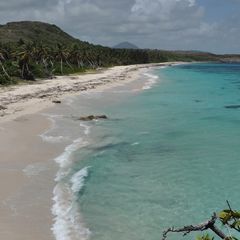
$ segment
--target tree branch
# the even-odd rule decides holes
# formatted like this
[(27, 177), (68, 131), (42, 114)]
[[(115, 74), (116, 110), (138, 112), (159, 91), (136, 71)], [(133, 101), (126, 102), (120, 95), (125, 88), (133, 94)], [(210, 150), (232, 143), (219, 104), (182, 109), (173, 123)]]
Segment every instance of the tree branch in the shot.
[(219, 229), (215, 226), (216, 220), (217, 220), (217, 216), (216, 213), (214, 213), (210, 220), (207, 221), (199, 224), (197, 225), (193, 225), (185, 226), (182, 228), (170, 228), (163, 232), (163, 236), (162, 240), (166, 240), (167, 236), (169, 232), (178, 233), (182, 232), (184, 236), (190, 233), (190, 232), (199, 231), (204, 231), (209, 229), (211, 230), (222, 239), (224, 239), (228, 237)]

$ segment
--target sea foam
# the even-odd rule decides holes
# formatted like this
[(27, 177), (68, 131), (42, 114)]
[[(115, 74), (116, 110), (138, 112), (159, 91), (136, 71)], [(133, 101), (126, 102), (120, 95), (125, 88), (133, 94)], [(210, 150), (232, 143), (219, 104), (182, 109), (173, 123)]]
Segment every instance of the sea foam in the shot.
[(54, 204), (52, 208), (52, 212), (54, 216), (54, 224), (52, 230), (55, 236), (56, 240), (87, 240), (91, 233), (89, 229), (85, 227), (81, 218), (80, 211), (77, 200), (77, 193), (81, 190), (84, 185), (84, 180), (88, 175), (88, 166), (78, 172), (72, 177), (70, 185), (66, 183), (59, 182), (56, 186), (54, 190), (54, 196), (53, 198)]
[[(83, 137), (80, 137), (72, 142), (72, 144), (68, 145), (60, 156), (55, 159), (55, 162), (58, 163), (60, 168), (56, 176), (55, 180), (57, 184), (54, 189), (53, 194), (54, 195), (53, 199), (54, 203), (52, 208), (52, 212), (54, 216), (54, 223), (52, 227), (52, 230), (55, 236), (56, 240), (87, 240), (91, 234), (90, 230), (85, 227), (83, 222), (81, 218), (79, 206), (77, 201), (78, 197), (78, 193), (81, 191), (84, 186), (84, 182), (88, 175), (88, 171), (89, 167), (84, 168), (75, 173), (71, 177), (72, 166), (73, 164), (71, 156), (73, 152), (89, 144), (88, 142), (83, 140)], [(84, 135), (88, 135), (90, 132), (90, 127), (84, 124), (79, 124), (83, 129)]]
[(84, 134), (87, 135), (90, 133), (90, 126), (86, 125), (87, 124), (80, 123), (80, 128), (81, 126), (84, 130)]
[(143, 90), (147, 90), (152, 88), (152, 87), (157, 81), (157, 79), (159, 79), (157, 75), (152, 74), (148, 73), (146, 73), (142, 74), (146, 77), (147, 77), (147, 81), (146, 82), (142, 88)]
[(74, 193), (76, 193), (80, 192), (84, 185), (84, 181), (88, 176), (88, 171), (89, 167), (86, 167), (82, 169), (76, 173), (75, 173), (71, 179), (72, 186), (71, 189)]
[(42, 140), (46, 142), (53, 143), (60, 143), (64, 141), (68, 141), (69, 139), (69, 138), (62, 136), (53, 136), (41, 135)]
[(64, 151), (60, 156), (55, 159), (55, 162), (59, 164), (60, 168), (63, 168), (70, 167), (71, 162), (70, 157), (72, 153), (73, 152), (82, 147), (86, 146), (89, 143), (85, 141), (84, 142), (82, 138), (79, 138), (75, 140), (74, 139), (73, 143), (67, 146)]
[(64, 141), (68, 141), (69, 139), (68, 137), (60, 136), (54, 136), (50, 135), (50, 132), (54, 130), (56, 127), (56, 120), (54, 119), (58, 118), (62, 118), (63, 116), (64, 115), (45, 114), (41, 114), (47, 117), (51, 122), (52, 123), (52, 127), (40, 135), (39, 135), (42, 139), (44, 142), (55, 143), (60, 143)]
[[(65, 116), (54, 114), (42, 114), (45, 116), (52, 122), (52, 127), (40, 135), (43, 141), (51, 143), (71, 142), (72, 143), (65, 147), (64, 151), (61, 155), (54, 159), (59, 166), (59, 169), (55, 177), (56, 185), (53, 191), (53, 200), (52, 213), (54, 217), (54, 223), (51, 229), (52, 230), (56, 240), (86, 240), (89, 238), (90, 232), (84, 225), (81, 217), (78, 200), (78, 194), (83, 189), (85, 180), (88, 176), (89, 167), (86, 167), (72, 174), (74, 163), (72, 156), (73, 152), (88, 145), (88, 142), (84, 139), (90, 132), (91, 127), (86, 124), (80, 123), (80, 125), (76, 125), (76, 131), (74, 134), (75, 136), (79, 130), (81, 136), (74, 140), (70, 140), (74, 137), (64, 132), (60, 135), (52, 134), (56, 130), (61, 129), (58, 125), (58, 120), (62, 120)], [(22, 171), (29, 177), (37, 174), (43, 170), (41, 166), (29, 165)], [(75, 99), (74, 97), (66, 99), (65, 105), (71, 105)]]

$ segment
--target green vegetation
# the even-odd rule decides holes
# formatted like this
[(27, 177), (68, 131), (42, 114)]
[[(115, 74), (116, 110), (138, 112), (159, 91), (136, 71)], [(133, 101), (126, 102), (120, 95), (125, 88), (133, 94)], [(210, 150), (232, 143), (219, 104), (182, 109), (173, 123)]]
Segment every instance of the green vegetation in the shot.
[(45, 23), (25, 21), (26, 22), (15, 22), (4, 25), (0, 25), (0, 85), (12, 84), (17, 82), (22, 79), (32, 81), (36, 78), (48, 78), (55, 75), (59, 75), (83, 72), (89, 69), (95, 69), (99, 67), (107, 67), (117, 65), (142, 64), (147, 63), (156, 63), (168, 61), (217, 61), (219, 57), (213, 54), (197, 52), (173, 52), (156, 50), (140, 49), (114, 49), (81, 41), (72, 37), (56, 26)]
[(0, 42), (3, 43), (10, 43), (8, 42), (15, 43), (23, 43), (22, 40), (25, 42), (42, 42), (46, 45), (50, 46), (54, 46), (56, 42), (60, 43), (61, 44), (68, 45), (78, 41), (78, 40), (72, 37), (66, 33), (61, 30), (61, 29), (54, 25), (49, 24), (40, 22), (24, 21), (20, 21), (22, 22), (12, 22), (8, 23), (5, 25), (0, 25)]

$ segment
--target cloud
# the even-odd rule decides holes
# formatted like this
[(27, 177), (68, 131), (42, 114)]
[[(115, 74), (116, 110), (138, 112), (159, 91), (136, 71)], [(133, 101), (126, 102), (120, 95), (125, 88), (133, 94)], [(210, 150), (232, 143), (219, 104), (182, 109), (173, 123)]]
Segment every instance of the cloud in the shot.
[(139, 24), (143, 24), (142, 28), (145, 24), (155, 26), (155, 30), (163, 30), (168, 31), (176, 30), (176, 31), (195, 27), (199, 27), (202, 18), (205, 10), (201, 7), (196, 5), (196, 2), (193, 0), (135, 0), (135, 4), (132, 6), (130, 20), (134, 22)]
[(168, 20), (175, 11), (181, 12), (185, 12), (186, 10), (194, 7), (196, 3), (195, 0), (135, 0), (135, 4), (132, 7), (131, 11), (135, 16), (139, 17), (144, 16), (142, 17), (150, 19), (148, 18), (156, 17), (159, 19), (164, 20)]
[[(231, 49), (230, 44), (236, 48), (237, 37), (239, 37), (239, 28), (237, 23), (240, 20), (238, 14), (240, 7), (240, 0), (212, 0), (211, 4), (205, 0), (40, 0), (12, 0), (8, 1), (0, 1), (0, 24), (10, 21), (27, 20), (36, 20), (53, 23), (59, 26), (69, 33), (81, 39), (90, 41), (96, 43), (112, 46), (121, 41), (131, 41), (141, 47), (175, 49), (194, 49), (219, 51), (219, 49)], [(225, 6), (229, 7), (230, 1), (233, 3), (232, 12), (236, 11), (236, 16), (235, 20), (228, 19), (227, 12), (224, 12)], [(218, 6), (222, 6), (213, 22), (211, 18), (218, 10)], [(226, 43), (229, 43), (229, 48), (226, 47)], [(220, 40), (224, 37), (224, 43)], [(216, 37), (219, 41), (216, 43)], [(221, 2), (221, 4), (216, 3)]]

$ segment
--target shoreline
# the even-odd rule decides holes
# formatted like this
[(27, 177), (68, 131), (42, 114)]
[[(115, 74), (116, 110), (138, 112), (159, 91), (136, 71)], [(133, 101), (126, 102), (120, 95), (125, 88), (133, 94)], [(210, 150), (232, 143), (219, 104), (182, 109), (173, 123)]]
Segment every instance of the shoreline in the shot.
[[(1, 100), (9, 96), (9, 101), (5, 100), (4, 102), (8, 109), (2, 111), (5, 115), (0, 118), (0, 130), (1, 134), (0, 143), (3, 147), (0, 152), (3, 159), (0, 163), (2, 174), (2, 185), (0, 189), (1, 203), (0, 213), (3, 217), (0, 226), (2, 226), (2, 237), (7, 240), (46, 239), (52, 240), (54, 237), (50, 227), (53, 225), (53, 217), (51, 212), (52, 206), (53, 189), (56, 185), (54, 179), (59, 169), (54, 159), (60, 156), (65, 148), (72, 143), (53, 143), (45, 142), (40, 135), (51, 128), (51, 123), (49, 119), (41, 114), (42, 111), (55, 105), (51, 100), (58, 99), (62, 100), (64, 97), (78, 95), (82, 92), (102, 91), (129, 83), (137, 80), (141, 73), (141, 69), (173, 65), (174, 63), (162, 63), (160, 64), (154, 64), (126, 66), (115, 67), (100, 73), (75, 76), (77, 78), (71, 79), (72, 76), (64, 77), (58, 77), (57, 79), (49, 80), (41, 84), (38, 83), (29, 85), (11, 87), (0, 99)], [(48, 95), (42, 99), (38, 96), (42, 94)], [(54, 84), (57, 84), (56, 89), (51, 89)], [(30, 95), (28, 91), (33, 91)], [(38, 197), (40, 193), (42, 197)]]
[(60, 100), (67, 96), (76, 95), (80, 94), (82, 92), (98, 90), (99, 92), (109, 88), (135, 80), (138, 76), (141, 70), (156, 67), (167, 66), (171, 66), (175, 64), (181, 64), (184, 62), (163, 62), (165, 63), (146, 64), (122, 66), (118, 66), (107, 69), (101, 70), (97, 73), (88, 73), (79, 75), (59, 76), (53, 79), (44, 80), (40, 80), (30, 84), (22, 85), (18, 85), (0, 88), (0, 123), (13, 120), (19, 117), (29, 114), (33, 114), (55, 105), (54, 100)]

